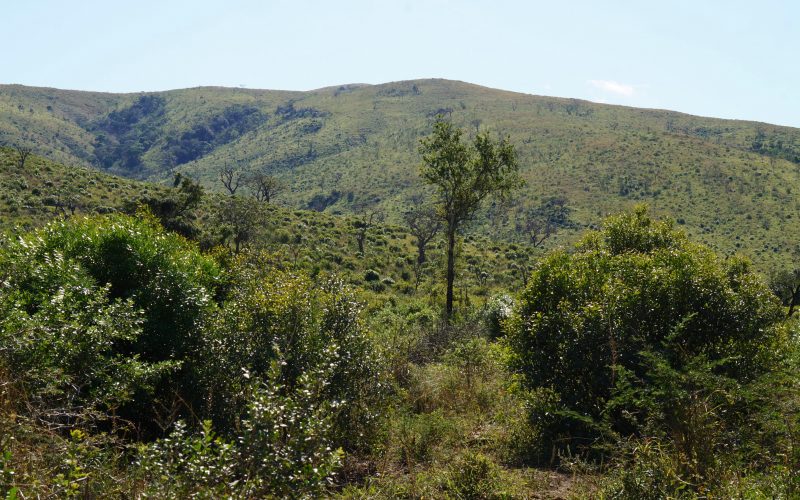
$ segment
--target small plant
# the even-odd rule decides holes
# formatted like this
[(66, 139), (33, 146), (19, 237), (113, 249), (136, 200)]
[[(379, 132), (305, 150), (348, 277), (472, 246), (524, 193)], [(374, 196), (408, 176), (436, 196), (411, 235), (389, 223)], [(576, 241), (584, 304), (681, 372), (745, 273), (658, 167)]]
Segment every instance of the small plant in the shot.
[(481, 453), (468, 452), (452, 465), (446, 477), (442, 488), (448, 495), (454, 498), (467, 500), (478, 499), (487, 499), (499, 497), (498, 490), (501, 484), (499, 471), (499, 467), (488, 457)]

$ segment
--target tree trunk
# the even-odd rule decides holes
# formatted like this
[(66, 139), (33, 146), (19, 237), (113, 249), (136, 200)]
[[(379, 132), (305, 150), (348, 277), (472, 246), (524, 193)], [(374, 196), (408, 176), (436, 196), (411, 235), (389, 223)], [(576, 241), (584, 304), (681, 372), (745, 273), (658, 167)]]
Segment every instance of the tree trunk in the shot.
[(425, 249), (425, 245), (418, 243), (418, 258), (417, 260), (418, 264), (424, 264), (426, 260)]
[(448, 228), (448, 243), (447, 266), (446, 280), (447, 282), (446, 307), (446, 315), (448, 322), (451, 317), (453, 312), (453, 289), (455, 274), (455, 228)]
[(365, 234), (358, 234), (357, 237), (357, 242), (360, 254), (364, 254), (364, 246)]

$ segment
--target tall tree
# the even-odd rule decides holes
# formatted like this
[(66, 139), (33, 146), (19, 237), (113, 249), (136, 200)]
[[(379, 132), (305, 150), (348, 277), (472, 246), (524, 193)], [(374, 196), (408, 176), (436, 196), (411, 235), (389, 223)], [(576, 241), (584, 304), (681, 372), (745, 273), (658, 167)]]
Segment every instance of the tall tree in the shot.
[(486, 133), (477, 134), (472, 145), (461, 142), (463, 131), (439, 117), (430, 136), (422, 140), (419, 150), (423, 158), (422, 175), (425, 180), (436, 188), (436, 208), (445, 225), (447, 239), (446, 302), (446, 314), (449, 319), (453, 311), (453, 286), (455, 278), (455, 257), (456, 237), (463, 224), (472, 218), (486, 198), (491, 195), (505, 197), (522, 184), (514, 149), (506, 137), (495, 143)]

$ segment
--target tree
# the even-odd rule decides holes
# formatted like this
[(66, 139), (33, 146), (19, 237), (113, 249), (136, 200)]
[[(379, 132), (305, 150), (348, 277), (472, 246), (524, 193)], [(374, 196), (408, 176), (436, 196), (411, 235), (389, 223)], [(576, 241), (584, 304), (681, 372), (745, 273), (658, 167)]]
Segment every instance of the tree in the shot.
[(72, 215), (74, 215), (80, 203), (80, 200), (77, 191), (73, 188), (65, 186), (58, 190), (51, 200), (54, 207), (61, 211), (61, 214), (65, 217)]
[(32, 148), (18, 144), (13, 146), (13, 147), (16, 152), (18, 157), (17, 162), (18, 167), (20, 170), (24, 169), (26, 161), (32, 152)]
[(404, 218), (411, 234), (416, 238), (416, 244), (418, 252), (417, 263), (423, 265), (426, 261), (426, 250), (427, 246), (442, 228), (443, 224), (434, 207), (417, 205), (404, 213)]
[(257, 201), (268, 204), (279, 194), (285, 189), (285, 185), (278, 179), (274, 176), (259, 172), (251, 176), (248, 180), (249, 185), (253, 196)]
[(566, 206), (566, 199), (562, 197), (554, 197), (545, 201), (538, 207), (531, 209), (521, 210), (516, 222), (516, 229), (518, 233), (526, 237), (533, 248), (541, 247), (546, 240), (555, 235), (560, 227), (570, 227), (574, 224), (569, 219), (570, 208)]
[(770, 283), (772, 289), (776, 296), (780, 299), (784, 306), (788, 307), (787, 317), (792, 317), (797, 306), (800, 305), (800, 269), (794, 269), (790, 271), (786, 270), (779, 271), (771, 278)]
[(199, 231), (194, 222), (195, 216), (194, 211), (198, 208), (204, 193), (202, 186), (187, 176), (178, 173), (174, 175), (173, 187), (167, 193), (148, 196), (128, 205), (125, 210), (130, 213), (135, 213), (139, 204), (144, 204), (149, 208), (153, 215), (157, 217), (165, 229), (176, 232), (188, 238), (197, 238)]
[(241, 197), (233, 196), (223, 201), (216, 216), (222, 227), (222, 240), (232, 239), (234, 246), (234, 251), (237, 255), (243, 246), (251, 240), (257, 228), (260, 224), (262, 214), (259, 205), (253, 200)]
[(433, 133), (422, 141), (419, 150), (423, 158), (422, 177), (437, 189), (436, 208), (446, 227), (447, 243), (447, 260), (446, 281), (447, 285), (446, 314), (449, 319), (453, 311), (453, 285), (455, 278), (455, 257), (456, 237), (465, 222), (471, 219), (487, 197), (493, 195), (504, 197), (521, 184), (514, 148), (505, 138), (496, 143), (484, 133), (477, 135), (470, 147), (461, 141), (463, 131), (454, 127), (452, 123), (439, 117), (435, 123)]
[(358, 214), (356, 219), (353, 223), (353, 227), (355, 231), (355, 235), (359, 251), (363, 256), (364, 252), (364, 244), (369, 230), (382, 221), (384, 216), (380, 210), (363, 208), (358, 210)]
[(243, 179), (241, 172), (234, 168), (224, 164), (219, 171), (219, 178), (223, 185), (231, 196), (234, 196), (240, 185)]

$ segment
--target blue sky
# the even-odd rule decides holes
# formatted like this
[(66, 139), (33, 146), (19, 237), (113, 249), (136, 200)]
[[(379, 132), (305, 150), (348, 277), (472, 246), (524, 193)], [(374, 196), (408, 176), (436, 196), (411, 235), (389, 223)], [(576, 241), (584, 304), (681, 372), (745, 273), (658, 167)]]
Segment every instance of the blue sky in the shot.
[(374, 83), (432, 77), (455, 79), (518, 92), (580, 98), (609, 103), (676, 110), (700, 115), (755, 120), (800, 127), (800, 1), (611, 1), (397, 0), (149, 1), (106, 1), (6, 0), (0, 21), (0, 82), (75, 89), (122, 92), (162, 90), (207, 85), (303, 90), (346, 83)]

